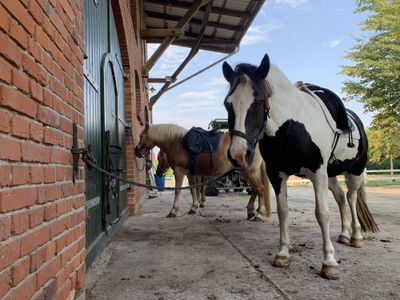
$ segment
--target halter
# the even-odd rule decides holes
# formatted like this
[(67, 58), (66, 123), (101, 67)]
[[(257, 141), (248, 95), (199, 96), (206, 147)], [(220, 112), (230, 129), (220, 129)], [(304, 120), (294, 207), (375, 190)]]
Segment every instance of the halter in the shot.
[[(272, 90), (270, 85), (268, 81), (266, 80), (261, 80), (261, 85), (263, 93), (264, 99), (263, 98), (264, 108), (264, 117), (265, 121), (269, 116), (270, 106), (269, 100), (272, 94)], [(245, 133), (241, 131), (233, 129), (229, 131), (231, 136), (237, 136), (245, 139), (246, 140), (254, 147), (257, 142), (261, 139), (264, 133), (264, 129), (263, 127), (260, 133), (257, 137), (252, 137)]]

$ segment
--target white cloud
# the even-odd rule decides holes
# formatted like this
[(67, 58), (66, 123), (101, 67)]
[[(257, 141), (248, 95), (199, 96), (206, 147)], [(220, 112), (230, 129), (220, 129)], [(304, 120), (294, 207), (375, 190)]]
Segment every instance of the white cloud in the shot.
[(297, 8), (301, 6), (305, 6), (305, 5), (309, 4), (309, 0), (274, 0), (272, 1), (281, 6), (283, 6), (293, 8)]
[(218, 90), (207, 90), (209, 91), (197, 92), (186, 92), (179, 96), (181, 98), (192, 99), (206, 101), (214, 101), (218, 99)]
[(208, 86), (223, 87), (227, 87), (228, 85), (228, 83), (224, 77), (213, 77), (215, 78), (211, 78), (210, 81), (209, 81), (204, 84)]
[(241, 45), (252, 45), (264, 42), (268, 40), (271, 32), (278, 30), (283, 27), (282, 26), (282, 25), (274, 23), (271, 23), (267, 24), (251, 26), (248, 30), (243, 39), (241, 43)]
[(332, 41), (324, 43), (323, 45), (326, 47), (333, 48), (337, 48), (339, 44), (341, 44), (343, 42), (343, 38), (339, 39), (333, 40)]
[[(169, 46), (167, 49), (156, 63), (156, 64), (150, 72), (152, 76), (157, 77), (161, 77), (171, 75), (177, 68), (186, 57), (190, 50), (187, 48), (175, 46)], [(147, 48), (148, 54), (149, 59), (156, 50), (159, 46), (159, 44), (148, 44)]]

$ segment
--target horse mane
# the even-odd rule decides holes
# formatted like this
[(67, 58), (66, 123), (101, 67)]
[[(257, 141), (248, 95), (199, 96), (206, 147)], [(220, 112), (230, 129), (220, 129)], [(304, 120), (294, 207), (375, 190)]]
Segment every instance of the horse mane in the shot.
[(175, 124), (154, 124), (149, 126), (148, 132), (147, 134), (149, 139), (160, 142), (168, 142), (172, 140), (176, 140), (180, 139), (186, 134), (188, 130), (187, 129)]

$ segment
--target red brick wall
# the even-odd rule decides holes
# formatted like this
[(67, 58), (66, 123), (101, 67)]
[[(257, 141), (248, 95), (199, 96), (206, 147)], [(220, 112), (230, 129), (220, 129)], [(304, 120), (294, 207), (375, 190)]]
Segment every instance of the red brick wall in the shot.
[(0, 299), (64, 299), (81, 291), (84, 285), (85, 269), (85, 203), (83, 166), (76, 184), (72, 184), (72, 158), (70, 152), (72, 141), (72, 125), (75, 121), (79, 126), (80, 145), (82, 145), (84, 128), (83, 81), (83, 1), (63, 0), (1, 0), (0, 5), (0, 227)]
[[(127, 135), (126, 142), (127, 148), (126, 152), (127, 166), (127, 175), (129, 179), (134, 180), (138, 182), (145, 183), (146, 174), (143, 168), (144, 159), (137, 159), (134, 155), (134, 147), (139, 141), (139, 135), (144, 126), (145, 120), (145, 107), (148, 107), (148, 96), (142, 76), (143, 55), (142, 53), (143, 43), (140, 39), (140, 33), (135, 31), (136, 25), (140, 23), (137, 12), (141, 11), (139, 7), (139, 1), (123, 0), (112, 1), (114, 16), (116, 21), (120, 44), (123, 68), (129, 79), (125, 81), (125, 115), (126, 121), (132, 125), (133, 138)], [(134, 187), (128, 191), (128, 204), (131, 214), (135, 214), (139, 207), (140, 202), (143, 198), (145, 194), (145, 189)]]

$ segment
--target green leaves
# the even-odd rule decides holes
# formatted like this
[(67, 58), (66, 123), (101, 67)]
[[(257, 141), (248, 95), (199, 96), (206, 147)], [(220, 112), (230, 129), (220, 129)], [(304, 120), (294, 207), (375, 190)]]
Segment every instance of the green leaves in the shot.
[(355, 44), (345, 58), (354, 62), (354, 64), (347, 66), (342, 66), (341, 74), (344, 74), (350, 77), (344, 84), (343, 92), (346, 94), (346, 99), (356, 100), (362, 102), (366, 110), (373, 112), (377, 112), (381, 121), (383, 117), (390, 117), (398, 123), (400, 122), (400, 6), (400, 0), (356, 0), (358, 8), (355, 13), (367, 13), (366, 20), (360, 24), (361, 28), (365, 33), (361, 38), (355, 38)]

